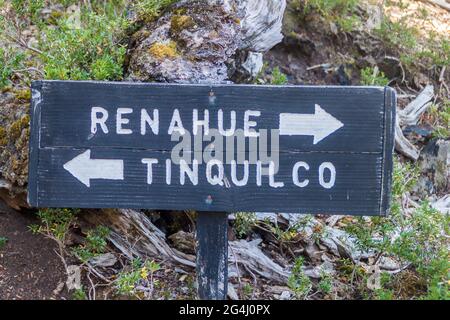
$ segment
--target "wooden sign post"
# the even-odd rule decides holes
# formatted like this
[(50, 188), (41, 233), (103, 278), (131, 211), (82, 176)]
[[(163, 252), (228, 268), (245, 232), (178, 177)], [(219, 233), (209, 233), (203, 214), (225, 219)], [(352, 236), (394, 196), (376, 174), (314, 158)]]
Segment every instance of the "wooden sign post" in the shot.
[(32, 94), (29, 181), (29, 204), (37, 207), (117, 208), (143, 208), (177, 210), (191, 209), (199, 211), (197, 257), (199, 292), (200, 298), (225, 298), (227, 281), (226, 212), (261, 211), (363, 215), (386, 215), (389, 210), (395, 113), (395, 93), (391, 88), (373, 87), (331, 87), (227, 85), (196, 85), (67, 81), (39, 81), (32, 84)]

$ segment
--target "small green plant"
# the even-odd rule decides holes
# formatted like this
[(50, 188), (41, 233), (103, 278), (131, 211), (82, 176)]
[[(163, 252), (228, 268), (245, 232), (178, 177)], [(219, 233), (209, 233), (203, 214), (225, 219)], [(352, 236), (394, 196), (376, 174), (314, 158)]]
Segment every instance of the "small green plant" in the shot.
[(106, 251), (107, 243), (106, 239), (110, 232), (108, 228), (104, 226), (98, 226), (94, 229), (88, 231), (86, 237), (85, 244), (74, 249), (73, 252), (82, 262), (86, 262), (98, 255), (103, 253)]
[(14, 72), (14, 70), (23, 68), (23, 64), (25, 57), (23, 53), (12, 50), (5, 49), (0, 47), (0, 90), (7, 86), (11, 84), (11, 78)]
[(46, 79), (97, 80), (121, 80), (123, 72), (122, 67), (126, 51), (125, 44), (121, 42), (124, 38), (128, 23), (123, 14), (116, 17), (82, 10), (80, 26), (75, 26), (66, 16), (57, 21), (57, 27), (45, 27), (42, 31), (42, 36), (40, 42), (40, 48), (43, 53), (41, 57), (44, 63), (44, 70)]
[(64, 245), (69, 229), (72, 224), (74, 220), (75, 216), (79, 211), (78, 209), (74, 209), (60, 208), (54, 209), (49, 208), (45, 209), (42, 209), (38, 211), (37, 215), (41, 222), (40, 224), (34, 224), (29, 226), (30, 230), (34, 233), (39, 233), (44, 235), (55, 240), (62, 245)]
[(249, 283), (245, 283), (242, 287), (242, 294), (244, 299), (247, 299), (252, 297), (254, 290), (254, 289)]
[(270, 82), (271, 85), (284, 85), (288, 83), (288, 81), (287, 76), (283, 73), (282, 73), (278, 67), (275, 67), (272, 71)]
[(327, 273), (322, 272), (321, 275), (321, 279), (318, 284), (319, 290), (324, 294), (328, 294), (331, 292), (333, 284), (333, 279), (331, 275)]
[(313, 12), (316, 12), (327, 21), (335, 24), (343, 31), (347, 32), (351, 31), (356, 27), (361, 24), (361, 18), (356, 14), (358, 2), (357, 0), (310, 0), (306, 1), (294, 0), (293, 5), (300, 13), (301, 17), (306, 17)]
[(5, 237), (0, 237), (0, 249), (1, 249), (5, 246), (8, 241), (9, 240)]
[(152, 21), (159, 16), (165, 8), (178, 1), (179, 0), (142, 0), (137, 2), (135, 6), (137, 10), (138, 15), (140, 19), (146, 22)]
[(448, 139), (450, 136), (450, 101), (445, 101), (439, 105), (434, 105), (431, 107), (429, 112), (435, 119), (433, 127), (434, 127), (433, 136), (442, 139)]
[(27, 20), (37, 23), (39, 21), (39, 17), (40, 11), (44, 8), (45, 2), (44, 0), (11, 0), (10, 2), (13, 10), (15, 11), (22, 21)]
[(375, 32), (384, 42), (387, 47), (396, 50), (410, 51), (410, 50), (415, 48), (417, 44), (418, 33), (417, 29), (413, 27), (409, 27), (406, 22), (407, 17), (404, 17), (394, 22), (388, 19), (384, 19), (380, 26), (380, 28), (375, 30)]
[(73, 292), (72, 297), (73, 300), (88, 300), (88, 298), (82, 286), (80, 289), (77, 289)]
[(312, 285), (311, 281), (308, 276), (304, 273), (303, 269), (303, 265), (304, 261), (303, 257), (298, 257), (295, 261), (294, 266), (288, 279), (288, 286), (294, 293), (298, 299), (305, 299), (312, 290)]
[(140, 285), (149, 288), (149, 294), (152, 295), (154, 287), (158, 285), (158, 282), (154, 280), (154, 273), (161, 268), (159, 264), (154, 261), (147, 261), (144, 263), (139, 259), (134, 259), (132, 262), (130, 271), (123, 271), (120, 273), (115, 281), (115, 285), (117, 293), (122, 295), (131, 296), (135, 296), (138, 298), (142, 298), (142, 293), (136, 288)]
[(240, 238), (247, 237), (245, 236), (249, 235), (253, 227), (257, 224), (256, 215), (255, 213), (245, 212), (239, 212), (235, 214), (235, 216), (234, 229), (236, 233), (236, 235)]
[(365, 85), (378, 86), (384, 86), (388, 85), (389, 81), (389, 80), (382, 71), (379, 70), (378, 67), (370, 68), (372, 67), (368, 67), (361, 70), (361, 84)]

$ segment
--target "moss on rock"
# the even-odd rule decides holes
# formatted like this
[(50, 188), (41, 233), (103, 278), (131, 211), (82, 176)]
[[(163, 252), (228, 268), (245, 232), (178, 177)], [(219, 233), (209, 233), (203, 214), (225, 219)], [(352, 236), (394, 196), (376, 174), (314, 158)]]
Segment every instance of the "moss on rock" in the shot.
[(151, 55), (160, 60), (167, 58), (175, 58), (180, 55), (179, 54), (177, 50), (177, 46), (175, 42), (174, 41), (170, 41), (167, 43), (160, 43), (158, 42), (151, 45), (148, 51)]
[(179, 33), (181, 31), (192, 27), (195, 26), (195, 22), (193, 18), (191, 16), (185, 15), (173, 15), (171, 19), (170, 32), (173, 34)]
[[(13, 185), (15, 190), (21, 191), (19, 187), (23, 187), (27, 184), (28, 164), (28, 154), (29, 124), (30, 118), (28, 114), (29, 108), (29, 103), (17, 98), (16, 94), (17, 90), (13, 90), (0, 94), (0, 104), (3, 108), (0, 108), (0, 166), (1, 178), (5, 179)], [(24, 92), (30, 90), (22, 90)]]

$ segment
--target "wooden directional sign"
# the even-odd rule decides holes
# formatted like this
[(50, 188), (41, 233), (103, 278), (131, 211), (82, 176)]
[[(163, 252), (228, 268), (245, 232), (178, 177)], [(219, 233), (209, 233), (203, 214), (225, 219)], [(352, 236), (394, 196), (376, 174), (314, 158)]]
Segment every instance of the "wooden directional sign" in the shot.
[(38, 81), (32, 85), (32, 125), (30, 145), (29, 201), (32, 206), (57, 207), (191, 209), (210, 212), (263, 211), (365, 215), (383, 215), (388, 212), (391, 180), (395, 109), (395, 94), (392, 89), (379, 87), (341, 87), (155, 84), (57, 81)]

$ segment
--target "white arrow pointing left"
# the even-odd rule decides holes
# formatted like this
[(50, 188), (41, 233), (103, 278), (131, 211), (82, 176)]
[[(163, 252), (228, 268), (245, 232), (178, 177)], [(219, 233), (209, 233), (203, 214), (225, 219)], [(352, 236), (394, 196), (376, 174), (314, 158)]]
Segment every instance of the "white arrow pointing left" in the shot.
[(109, 159), (91, 159), (90, 156), (91, 150), (87, 150), (74, 158), (63, 165), (64, 169), (71, 173), (77, 179), (88, 187), (90, 187), (90, 180), (95, 179), (124, 180), (124, 167), (123, 160)]

